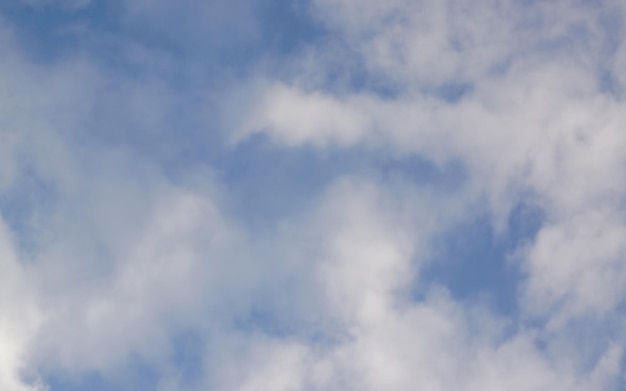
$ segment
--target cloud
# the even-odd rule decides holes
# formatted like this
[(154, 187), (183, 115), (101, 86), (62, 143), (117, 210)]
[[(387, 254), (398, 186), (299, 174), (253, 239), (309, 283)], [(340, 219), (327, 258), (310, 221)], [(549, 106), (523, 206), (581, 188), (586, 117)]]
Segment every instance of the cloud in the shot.
[[(337, 92), (291, 80), (266, 83), (259, 102), (238, 128), (243, 135), (261, 132), (288, 147), (311, 145), (317, 148), (351, 148), (364, 146), (373, 154), (382, 144), (402, 155), (418, 154), (438, 164), (459, 159), (466, 168), (469, 180), (463, 196), (468, 204), (486, 197), (498, 231), (505, 230), (509, 212), (519, 203), (529, 198), (547, 213), (548, 223), (540, 229), (535, 240), (517, 254), (526, 278), (520, 297), (525, 317), (544, 316), (549, 327), (545, 330), (566, 329), (583, 318), (597, 323), (622, 321), (621, 314), (609, 314), (622, 306), (621, 280), (623, 260), (621, 245), (623, 186), (617, 179), (624, 161), (622, 103), (619, 96), (603, 89), (600, 76), (611, 56), (606, 56), (607, 33), (599, 23), (612, 8), (611, 4), (587, 14), (589, 5), (582, 4), (562, 14), (561, 5), (480, 4), (464, 10), (446, 3), (422, 2), (357, 3), (348, 1), (316, 2), (318, 16), (339, 33), (339, 37), (355, 47), (372, 78), (382, 77), (397, 87), (397, 93), (389, 96), (373, 91)], [(531, 367), (539, 373), (537, 385), (512, 380), (523, 389), (552, 385), (559, 388), (589, 387), (574, 374), (559, 373), (532, 348), (530, 352)], [(460, 82), (473, 86), (457, 100), (438, 94), (437, 87)], [(373, 389), (403, 389), (400, 383), (389, 385), (372, 380)], [(619, 353), (607, 353), (614, 362), (607, 367), (619, 366)], [(418, 381), (409, 377), (405, 387)], [(364, 285), (376, 287), (375, 279)], [(346, 275), (359, 276), (360, 269)], [(397, 372), (389, 378), (402, 379)], [(369, 248), (356, 245), (349, 248)]]
[[(313, 235), (321, 247), (315, 266), (326, 309), (322, 314), (328, 318), (317, 330), (327, 333), (325, 339), (312, 341), (298, 336), (272, 337), (244, 334), (228, 334), (242, 353), (234, 358), (218, 359), (217, 383), (212, 383), (216, 389), (260, 390), (268, 387), (275, 390), (321, 389), (410, 390), (416, 387), (434, 390), (460, 389), (465, 390), (499, 389), (505, 387), (526, 390), (550, 387), (578, 390), (608, 389), (619, 372), (621, 349), (617, 344), (607, 348), (589, 369), (580, 368), (565, 349), (549, 342), (549, 349), (539, 348), (544, 332), (534, 328), (511, 330), (511, 323), (479, 305), (457, 303), (442, 287), (429, 287), (426, 298), (416, 303), (406, 290), (426, 259), (427, 251), (415, 243), (430, 242), (425, 236), (433, 230), (425, 221), (437, 221), (424, 199), (409, 191), (401, 195), (388, 193), (367, 182), (353, 180), (336, 184), (326, 195), (315, 214), (315, 224), (306, 224), (306, 235)], [(412, 231), (405, 228), (419, 216), (422, 223)]]
[[(466, 6), (457, 2), (316, 0), (302, 8), (323, 33), (289, 53), (266, 52), (269, 27), (260, 2), (237, 1), (233, 3), (141, 1), (117, 3), (116, 11), (84, 23), (91, 37), (46, 63), (31, 59), (13, 31), (22, 21), (4, 22), (0, 65), (0, 264), (0, 386), (9, 391), (60, 389), (66, 380), (79, 389), (90, 389), (89, 374), (98, 374), (106, 386), (130, 389), (132, 365), (146, 366), (158, 390), (350, 390), (619, 389), (623, 384), (624, 225), (622, 173), (625, 159), (622, 58), (625, 46), (618, 39), (624, 9), (617, 2), (537, 3), (479, 1)], [(506, 262), (519, 269), (517, 307), (501, 314), (475, 296), (462, 297), (427, 273), (442, 237), (484, 214), (496, 239), (512, 243)], [(248, 176), (264, 187), (246, 197), (272, 197), (276, 209), (251, 222), (235, 179)], [(396, 166), (417, 157), (438, 177), (452, 164), (462, 172), (455, 187), (394, 171)], [(510, 230), (511, 213), (522, 204), (538, 209), (546, 218), (529, 237), (519, 238)], [(289, 192), (272, 184), (271, 175), (322, 175), (313, 185), (298, 176)], [(301, 158), (308, 170), (270, 170), (285, 163), (276, 156), (286, 151)], [(193, 364), (179, 363), (180, 339), (195, 335)], [(232, 160), (257, 149), (267, 148), (250, 162), (260, 165), (253, 170)], [(94, 4), (72, 2), (78, 19)], [(304, 201), (281, 208), (296, 192)], [(54, 3), (39, 3), (37, 12), (46, 13)], [(232, 54), (251, 47), (245, 60)], [(329, 169), (313, 173), (324, 158)], [(192, 365), (197, 371), (192, 377), (183, 366)]]
[[(115, 263), (107, 266), (108, 272), (93, 276), (84, 273), (93, 272), (96, 265), (67, 264), (59, 273), (69, 273), (54, 276), (60, 281), (50, 281), (50, 274), (39, 277), (48, 301), (49, 320), (37, 343), (44, 358), (51, 355), (58, 358), (44, 361), (44, 366), (53, 365), (72, 371), (91, 370), (110, 370), (131, 351), (152, 357), (167, 348), (168, 331), (201, 320), (203, 305), (199, 298), (213, 295), (214, 283), (209, 282), (215, 277), (211, 260), (199, 255), (209, 252), (220, 253), (220, 242), (226, 241), (219, 219), (209, 200), (183, 193), (170, 195), (159, 201), (127, 248), (108, 248)], [(42, 271), (63, 263), (63, 257), (71, 257), (73, 253), (61, 252), (53, 248), (42, 252), (40, 260)], [(82, 262), (104, 262), (97, 259), (83, 259)], [(66, 250), (73, 251), (71, 240)], [(77, 281), (77, 276), (86, 281)]]
[[(584, 16), (577, 9), (558, 18), (558, 24), (541, 23), (534, 29), (525, 26), (520, 32), (514, 58), (509, 59), (505, 70), (495, 73), (483, 71), (462, 76), (475, 86), (458, 103), (432, 96), (425, 87), (432, 83), (439, 84), (453, 82), (459, 77), (457, 71), (419, 77), (420, 72), (441, 71), (440, 67), (421, 62), (432, 57), (434, 63), (450, 63), (443, 54), (421, 53), (417, 64), (401, 57), (390, 57), (394, 68), (382, 67), (383, 73), (401, 78), (404, 93), (396, 97), (379, 96), (375, 92), (341, 95), (315, 90), (310, 92), (295, 85), (271, 84), (242, 126), (245, 132), (263, 132), (288, 146), (308, 144), (323, 146), (330, 144), (346, 147), (362, 144), (372, 147), (385, 143), (401, 154), (417, 153), (439, 163), (459, 158), (467, 168), (470, 178), (471, 197), (483, 195), (490, 200), (496, 219), (505, 222), (508, 211), (528, 193), (533, 194), (557, 224), (569, 224), (578, 214), (601, 213), (621, 215), (621, 207), (615, 197), (625, 192), (622, 185), (614, 180), (619, 174), (624, 157), (623, 148), (621, 102), (599, 88), (596, 70), (588, 61), (605, 38), (596, 33), (596, 16)], [(448, 24), (442, 22), (433, 23), (433, 28), (413, 20), (397, 21), (387, 14), (435, 20), (440, 13), (454, 27), (458, 21), (452, 9), (427, 2), (395, 3), (365, 6), (363, 11), (351, 2), (320, 2), (320, 8), (333, 10), (330, 23), (341, 24), (347, 38), (365, 46), (379, 39), (386, 44), (395, 46), (394, 39), (386, 35), (389, 29), (402, 28), (399, 37), (418, 46), (421, 38), (427, 39)], [(528, 17), (552, 20), (554, 7), (525, 7), (521, 16), (498, 15), (497, 19), (504, 18), (506, 26), (515, 26)], [(475, 50), (492, 44), (476, 40), (464, 50), (453, 50), (463, 64), (471, 63)], [(478, 15), (501, 12), (501, 7), (490, 10), (476, 7), (483, 12), (465, 14), (461, 21), (481, 25)], [(379, 70), (380, 54), (365, 49), (363, 60)], [(561, 35), (565, 43), (559, 43), (548, 53), (545, 48)], [(441, 43), (432, 45), (438, 48), (453, 44), (454, 39), (447, 36)], [(568, 273), (562, 262), (550, 260), (550, 264), (564, 273)], [(583, 32), (570, 32), (572, 25), (580, 25)], [(604, 248), (603, 244), (595, 241), (588, 246)], [(396, 67), (409, 67), (406, 75)], [(530, 280), (545, 278), (531, 273)], [(507, 5), (507, 10), (517, 9), (515, 5)], [(538, 243), (544, 244), (542, 231)], [(609, 296), (620, 297), (616, 291)]]
[(0, 385), (6, 390), (35, 390), (40, 388), (36, 385), (29, 386), (22, 383), (21, 378), (21, 372), (26, 365), (24, 356), (26, 352), (25, 345), (32, 336), (41, 321), (42, 315), (37, 307), (36, 299), (33, 288), (27, 274), (22, 270), (8, 230), (5, 224), (1, 221), (0, 232), (0, 247), (2, 263), (1, 298), (0, 305), (2, 309), (0, 332), (0, 345), (2, 353), (0, 355)]

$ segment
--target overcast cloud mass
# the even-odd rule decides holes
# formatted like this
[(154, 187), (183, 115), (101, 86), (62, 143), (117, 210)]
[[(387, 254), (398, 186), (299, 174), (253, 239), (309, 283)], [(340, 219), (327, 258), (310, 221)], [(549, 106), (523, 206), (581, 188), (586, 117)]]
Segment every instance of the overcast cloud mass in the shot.
[(626, 3), (621, 0), (229, 0), (0, 0), (0, 391), (437, 391), (626, 390)]

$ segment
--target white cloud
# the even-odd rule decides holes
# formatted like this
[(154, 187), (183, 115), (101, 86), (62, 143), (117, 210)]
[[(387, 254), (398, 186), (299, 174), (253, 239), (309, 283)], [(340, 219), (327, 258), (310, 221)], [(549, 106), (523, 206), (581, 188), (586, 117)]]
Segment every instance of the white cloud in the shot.
[[(360, 146), (372, 151), (384, 144), (400, 155), (417, 154), (436, 163), (458, 160), (466, 167), (469, 181), (463, 189), (466, 206), (486, 197), (498, 231), (504, 231), (510, 210), (529, 195), (548, 216), (536, 239), (517, 253), (527, 280), (520, 293), (521, 319), (545, 316), (548, 327), (535, 330), (552, 345), (554, 333), (582, 319), (600, 327), (607, 322), (623, 322), (619, 309), (624, 301), (623, 200), (626, 191), (621, 178), (626, 156), (622, 99), (603, 88), (600, 76), (607, 65), (614, 66), (616, 79), (622, 74), (605, 51), (610, 42), (601, 20), (616, 10), (609, 4), (592, 9), (588, 3), (570, 7), (563, 3), (525, 4), (481, 2), (465, 9), (456, 4), (436, 2), (384, 2), (317, 1), (317, 15), (357, 51), (374, 78), (382, 75), (399, 87), (397, 95), (383, 96), (365, 89), (355, 93), (337, 93), (302, 81), (266, 83), (260, 100), (240, 123), (238, 136), (262, 132), (285, 146), (349, 147)], [(462, 381), (436, 376), (438, 369), (403, 356), (418, 351), (409, 341), (421, 335), (407, 332), (397, 343), (386, 339), (424, 321), (410, 320), (391, 311), (386, 282), (395, 288), (402, 283), (390, 276), (407, 276), (401, 265), (393, 262), (407, 252), (385, 242), (386, 229), (378, 230), (361, 210), (359, 229), (353, 228), (354, 240), (346, 238), (345, 255), (330, 263), (327, 275), (334, 277), (335, 296), (347, 301), (343, 314), (362, 310), (382, 327), (357, 333), (352, 349), (360, 349), (349, 360), (364, 366), (369, 381), (354, 387), (361, 389), (409, 389), (421, 380), (402, 370), (402, 363), (412, 362), (412, 369), (427, 365), (421, 378), (428, 389), (459, 389), (458, 383), (481, 389), (518, 387), (522, 389), (609, 389), (611, 378), (617, 379), (623, 339), (613, 334), (614, 349), (607, 350), (594, 375), (569, 369), (567, 354), (548, 356), (536, 348), (536, 336), (523, 332), (499, 346), (473, 346), (471, 335), (457, 346), (432, 348), (446, 353), (455, 350), (488, 358), (484, 368), (477, 367)], [(437, 96), (436, 87), (462, 81), (472, 86), (457, 102)], [(380, 262), (388, 258), (394, 267), (377, 263), (373, 270), (355, 261), (370, 256)], [(441, 373), (454, 373), (454, 359), (444, 356), (451, 363)], [(462, 335), (464, 326), (454, 323), (452, 335)], [(356, 189), (349, 206), (359, 205)], [(571, 347), (580, 361), (586, 353)], [(370, 238), (359, 230), (380, 232)], [(615, 64), (619, 64), (622, 49), (617, 49)], [(338, 233), (332, 240), (338, 242), (345, 237)], [(350, 292), (361, 300), (349, 301)], [(406, 352), (394, 346), (411, 346)], [(384, 363), (391, 363), (387, 374)]]
[(27, 273), (22, 269), (9, 231), (3, 221), (0, 219), (0, 266), (2, 273), (0, 281), (0, 387), (9, 391), (39, 390), (39, 386), (35, 384), (31, 386), (23, 384), (21, 376), (23, 371), (27, 365), (25, 358), (26, 350), (26, 345), (37, 329), (42, 319), (42, 315), (37, 307), (36, 298)]
[[(168, 196), (159, 195), (156, 204), (140, 229), (131, 240), (131, 245), (118, 252), (108, 247), (113, 262), (105, 273), (93, 276), (85, 275), (83, 271), (97, 271), (96, 262), (107, 262), (90, 252), (85, 255), (94, 259), (82, 259), (80, 263), (65, 263), (62, 258), (45, 259), (55, 253), (43, 251), (38, 261), (43, 269), (49, 263), (51, 268), (64, 263), (61, 285), (55, 284), (51, 286), (49, 273), (39, 277), (44, 287), (47, 282), (49, 287), (41, 292), (46, 296), (48, 321), (37, 340), (38, 355), (43, 355), (43, 366), (57, 366), (68, 371), (97, 370), (107, 371), (124, 362), (131, 350), (150, 359), (163, 359), (169, 348), (168, 331), (202, 322), (206, 310), (215, 305), (217, 278), (228, 272), (228, 268), (219, 264), (219, 259), (229, 255), (222, 249), (228, 236), (211, 201), (197, 195), (174, 192)], [(74, 246), (72, 238), (65, 246)], [(83, 283), (77, 277), (90, 279)], [(113, 221), (116, 226), (122, 222)]]
[(310, 141), (315, 143), (326, 144), (331, 142), (341, 145), (352, 145), (362, 137), (362, 132), (366, 125), (365, 116), (333, 98), (317, 93), (307, 94), (297, 89), (280, 84), (271, 87), (260, 100), (262, 107), (255, 107), (251, 116), (244, 124), (237, 124), (239, 128), (236, 134), (237, 139), (245, 138), (252, 130), (266, 130), (289, 145), (294, 146)]
[(624, 237), (626, 230), (622, 221), (623, 217), (614, 210), (593, 210), (544, 227), (539, 233), (535, 245), (529, 250), (527, 267), (530, 276), (528, 292), (531, 309), (556, 314), (555, 321), (570, 314), (591, 311), (595, 315), (604, 315), (623, 303), (625, 293), (623, 289), (626, 277), (623, 257), (624, 251)]
[[(436, 231), (436, 224), (447, 224), (430, 208), (426, 199), (417, 200), (412, 193), (406, 201), (418, 208), (412, 218), (407, 216), (406, 208), (398, 207), (398, 198), (389, 204), (389, 195), (372, 193), (362, 186), (346, 185), (338, 192), (331, 192), (329, 198), (332, 208), (327, 216), (326, 241), (330, 251), (330, 258), (320, 265), (331, 305), (342, 322), (342, 330), (348, 334), (331, 355), (336, 378), (359, 379), (349, 389), (384, 390), (410, 390), (416, 387), (435, 390), (463, 389), (474, 390), (506, 388), (524, 390), (552, 388), (557, 389), (602, 389), (606, 381), (618, 373), (621, 353), (608, 349), (604, 360), (613, 364), (600, 363), (597, 372), (602, 373), (600, 366), (608, 365), (610, 369), (594, 378), (567, 367), (570, 357), (557, 351), (550, 356), (538, 349), (538, 332), (530, 329), (508, 334), (506, 321), (472, 305), (459, 305), (444, 292), (432, 287), (425, 301), (415, 302), (402, 291), (419, 271), (420, 260), (427, 254), (428, 235)], [(418, 226), (404, 225), (412, 221), (419, 221)], [(422, 240), (425, 245), (415, 247)]]
[[(596, 65), (588, 61), (605, 38), (596, 31), (600, 11), (588, 16), (582, 13), (586, 6), (575, 8), (557, 17), (558, 5), (516, 6), (510, 4), (492, 9), (482, 2), (459, 20), (468, 25), (483, 26), (480, 19), (497, 12), (507, 27), (521, 30), (515, 35), (515, 57), (506, 59), (511, 62), (501, 73), (473, 72), (462, 78), (473, 83), (473, 89), (457, 103), (414, 92), (431, 83), (455, 82), (458, 72), (448, 71), (435, 63), (450, 63), (443, 54), (421, 52), (419, 64), (400, 57), (389, 60), (395, 67), (382, 69), (384, 73), (399, 78), (405, 92), (396, 97), (380, 97), (366, 92), (339, 97), (331, 93), (299, 90), (297, 86), (271, 85), (243, 124), (245, 132), (265, 132), (276, 140), (290, 146), (310, 143), (319, 146), (333, 144), (345, 147), (360, 144), (373, 147), (384, 142), (403, 154), (416, 153), (438, 163), (459, 158), (468, 169), (470, 198), (485, 195), (490, 201), (498, 225), (503, 226), (509, 210), (527, 193), (534, 194), (555, 224), (566, 224), (581, 213), (602, 213), (620, 215), (620, 200), (626, 189), (618, 179), (624, 163), (623, 104), (600, 89)], [(322, 15), (346, 30), (346, 40), (380, 40), (394, 46), (389, 30), (404, 29), (396, 34), (404, 42), (418, 42), (411, 33), (427, 39), (439, 29), (454, 28), (456, 9), (441, 9), (429, 2), (398, 2), (381, 5), (345, 2), (320, 2), (321, 8), (331, 10)], [(479, 39), (470, 41), (466, 50), (454, 50), (460, 68), (472, 63), (476, 50), (494, 45)], [(363, 55), (365, 62), (379, 68), (380, 54), (367, 52)], [(442, 19), (431, 27), (411, 18), (428, 18), (442, 13)], [(551, 267), (567, 275), (566, 261), (550, 260)], [(440, 48), (455, 42), (448, 36), (432, 46)], [(497, 28), (483, 34), (485, 39), (500, 36)], [(545, 276), (531, 272), (529, 278), (543, 281)], [(592, 241), (587, 246), (603, 248), (603, 243)], [(612, 290), (606, 296), (620, 297), (620, 291)], [(522, 7), (522, 16), (510, 14)], [(420, 76), (422, 72), (444, 72)], [(523, 26), (536, 20), (537, 26)], [(395, 68), (407, 66), (406, 72)], [(597, 290), (604, 289), (598, 280)], [(614, 267), (608, 273), (618, 272)], [(584, 300), (580, 297), (567, 300)]]
[[(368, 182), (350, 180), (336, 184), (327, 194), (314, 216), (315, 224), (301, 225), (306, 235), (313, 235), (323, 250), (316, 254), (320, 259), (315, 263), (326, 311), (318, 316), (329, 317), (320, 331), (327, 334), (328, 342), (319, 343), (295, 336), (280, 338), (229, 332), (222, 339), (231, 342), (208, 347), (214, 349), (240, 352), (235, 356), (218, 356), (211, 369), (221, 381), (212, 384), (218, 389), (255, 390), (297, 390), (310, 389), (333, 390), (412, 390), (416, 388), (431, 390), (536, 390), (548, 388), (562, 390), (586, 390), (609, 389), (619, 372), (622, 348), (617, 344), (604, 349), (599, 359), (593, 359), (590, 369), (581, 367), (568, 350), (550, 341), (544, 349), (540, 347), (545, 336), (540, 328), (511, 327), (510, 320), (497, 316), (479, 305), (455, 302), (442, 287), (430, 287), (425, 299), (416, 302), (406, 291), (418, 273), (427, 250), (415, 243), (430, 242), (424, 236), (432, 233), (434, 226), (424, 222), (432, 221), (435, 226), (441, 222), (433, 213), (426, 200), (407, 189), (401, 194), (387, 192)], [(584, 353), (573, 348), (577, 356)], [(412, 225), (417, 220), (423, 224)]]
[[(354, 49), (365, 75), (389, 84), (392, 94), (369, 92), (366, 81), (360, 92), (330, 91), (316, 84), (328, 61), (303, 60), (316, 76), (242, 84), (224, 103), (224, 124), (235, 143), (261, 132), (285, 147), (386, 149), (394, 156), (418, 155), (437, 164), (461, 161), (468, 179), (453, 195), (401, 181), (395, 185), (365, 178), (341, 178), (325, 192), (313, 210), (301, 211), (281, 222), (282, 229), (259, 234), (239, 225), (223, 206), (230, 189), (202, 171), (200, 185), (167, 177), (149, 152), (123, 142), (127, 130), (160, 137), (159, 129), (170, 126), (169, 109), (184, 93), (149, 76), (132, 81), (100, 69), (86, 59), (72, 58), (44, 67), (24, 59), (5, 31), (0, 65), (1, 99), (0, 188), (7, 199), (28, 193), (33, 180), (47, 190), (46, 201), (27, 206), (27, 228), (0, 226), (0, 386), (12, 391), (39, 389), (26, 378), (33, 373), (72, 375), (97, 371), (109, 377), (136, 355), (163, 373), (159, 386), (165, 390), (186, 388), (170, 359), (174, 333), (192, 329), (206, 337), (202, 360), (205, 370), (196, 386), (228, 390), (526, 390), (550, 389), (575, 390), (617, 389), (622, 364), (623, 336), (616, 332), (585, 344), (558, 335), (576, 336), (576, 321), (587, 322), (599, 333), (608, 324), (622, 324), (625, 275), (623, 201), (626, 189), (621, 178), (626, 156), (623, 101), (602, 89), (598, 76), (605, 67), (622, 83), (623, 44), (606, 56), (606, 33), (601, 24), (607, 9), (580, 5), (480, 1), (466, 7), (453, 2), (317, 0), (311, 8), (341, 44), (314, 49), (328, 56), (340, 45)], [(535, 240), (516, 252), (525, 278), (520, 295), (520, 313), (509, 319), (475, 303), (457, 300), (444, 288), (421, 279), (433, 238), (452, 228), (484, 200), (501, 235), (511, 209), (530, 195), (547, 216)], [(235, 31), (241, 39), (254, 39), (253, 4), (125, 2), (127, 24), (142, 23), (168, 39), (201, 48), (200, 35)], [(242, 327), (238, 322), (264, 310), (276, 312), (286, 331), (272, 333), (270, 325), (254, 324)], [(437, 89), (459, 82), (469, 87), (458, 100), (446, 99)], [(36, 242), (26, 247), (14, 238), (33, 234)], [(412, 292), (417, 287), (426, 297), (418, 300)], [(105, 134), (116, 125), (117, 137)]]

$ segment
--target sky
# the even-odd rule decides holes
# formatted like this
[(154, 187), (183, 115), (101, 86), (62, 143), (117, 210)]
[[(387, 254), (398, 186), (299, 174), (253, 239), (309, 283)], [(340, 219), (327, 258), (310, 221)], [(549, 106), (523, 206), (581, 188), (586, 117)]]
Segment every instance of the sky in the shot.
[(442, 391), (626, 390), (626, 3), (619, 0), (177, 0), (0, 0), (0, 389), (6, 391)]

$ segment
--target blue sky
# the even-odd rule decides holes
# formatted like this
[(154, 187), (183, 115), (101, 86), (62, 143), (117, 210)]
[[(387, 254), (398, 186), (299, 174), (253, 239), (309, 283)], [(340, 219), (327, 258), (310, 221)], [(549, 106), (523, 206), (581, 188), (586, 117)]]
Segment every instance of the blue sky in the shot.
[(626, 186), (621, 179), (626, 158), (624, 91), (626, 84), (625, 6), (616, 0), (581, 1), (301, 0), (108, 0), (0, 0), (0, 389), (9, 391), (216, 390), (259, 391), (360, 390), (625, 390)]

